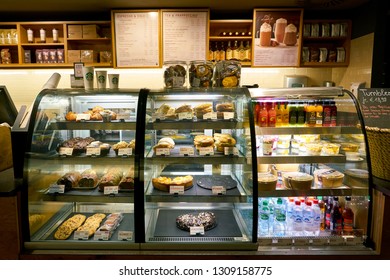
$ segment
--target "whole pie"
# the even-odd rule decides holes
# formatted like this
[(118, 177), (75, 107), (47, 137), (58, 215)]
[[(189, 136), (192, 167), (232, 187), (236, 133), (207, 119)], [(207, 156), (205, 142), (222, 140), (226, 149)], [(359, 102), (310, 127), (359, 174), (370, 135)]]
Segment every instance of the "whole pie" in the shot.
[(152, 178), (152, 181), (153, 187), (157, 189), (162, 191), (169, 192), (170, 186), (184, 186), (184, 190), (186, 190), (192, 187), (193, 185), (193, 177), (189, 175), (185, 176), (181, 176), (172, 178), (168, 177), (165, 177), (161, 176), (156, 178)]
[(207, 212), (191, 213), (183, 214), (177, 217), (176, 220), (176, 225), (179, 229), (187, 231), (190, 231), (191, 226), (192, 227), (198, 227), (203, 226), (205, 231), (213, 229), (217, 224), (215, 215), (213, 212), (205, 211)]

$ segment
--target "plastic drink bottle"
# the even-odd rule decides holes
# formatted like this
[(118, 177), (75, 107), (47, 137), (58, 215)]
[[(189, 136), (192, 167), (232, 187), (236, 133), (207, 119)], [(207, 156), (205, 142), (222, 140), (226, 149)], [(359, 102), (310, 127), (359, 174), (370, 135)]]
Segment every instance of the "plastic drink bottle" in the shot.
[(286, 234), (291, 236), (293, 231), (293, 222), (294, 218), (293, 209), (295, 205), (294, 198), (290, 197), (288, 200), (286, 208), (286, 214), (287, 232)]
[(317, 236), (320, 234), (321, 223), (321, 219), (322, 215), (321, 210), (319, 205), (319, 201), (318, 199), (314, 199), (312, 204), (313, 220), (313, 227), (314, 235)]
[(303, 223), (304, 235), (307, 236), (313, 236), (314, 234), (314, 220), (312, 208), (312, 203), (311, 201), (307, 201), (303, 209)]
[(274, 217), (275, 217), (273, 225), (273, 235), (277, 237), (282, 237), (286, 235), (286, 209), (282, 198), (278, 198), (276, 204), (274, 208)]
[(351, 197), (348, 196), (344, 199), (346, 200), (342, 215), (343, 221), (343, 233), (346, 234), (353, 234), (354, 215), (354, 213), (351, 208)]
[(342, 217), (341, 206), (340, 208), (338, 197), (334, 197), (333, 207), (331, 213), (331, 219), (330, 228), (334, 234), (339, 235), (341, 235), (342, 231)]
[(278, 127), (282, 126), (283, 122), (283, 113), (282, 106), (284, 105), (280, 103), (282, 102), (277, 102), (276, 109), (275, 107), (276, 111), (276, 127)]
[(275, 127), (276, 125), (276, 116), (275, 103), (273, 102), (272, 101), (270, 109), (268, 111), (268, 127)]
[(268, 111), (266, 107), (266, 104), (267, 103), (263, 102), (259, 113), (259, 118), (258, 123), (260, 127), (267, 127), (268, 125)]
[(262, 203), (259, 213), (259, 232), (260, 236), (268, 236), (269, 234), (269, 215), (270, 213), (267, 200), (263, 200)]
[(301, 203), (298, 199), (296, 202), (295, 200), (295, 205), (293, 209), (294, 216), (293, 227), (293, 235), (296, 236), (302, 236), (303, 230), (303, 213), (301, 205)]

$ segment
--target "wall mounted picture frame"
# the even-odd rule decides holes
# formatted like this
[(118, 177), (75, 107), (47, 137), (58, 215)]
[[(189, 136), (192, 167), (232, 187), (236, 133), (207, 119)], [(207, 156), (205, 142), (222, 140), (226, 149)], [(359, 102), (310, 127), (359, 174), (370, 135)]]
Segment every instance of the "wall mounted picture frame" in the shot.
[(252, 67), (298, 67), (300, 64), (300, 58), (302, 42), (303, 9), (254, 9), (253, 20), (253, 31), (252, 62)]

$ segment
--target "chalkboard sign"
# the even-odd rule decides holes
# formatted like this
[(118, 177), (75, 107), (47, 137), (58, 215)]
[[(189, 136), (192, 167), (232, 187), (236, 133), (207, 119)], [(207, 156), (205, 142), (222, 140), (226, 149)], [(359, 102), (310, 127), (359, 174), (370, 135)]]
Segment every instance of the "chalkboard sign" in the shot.
[(390, 113), (390, 88), (363, 88), (358, 90), (358, 98), (363, 115), (366, 126), (384, 128), (390, 128), (390, 123), (389, 119)]

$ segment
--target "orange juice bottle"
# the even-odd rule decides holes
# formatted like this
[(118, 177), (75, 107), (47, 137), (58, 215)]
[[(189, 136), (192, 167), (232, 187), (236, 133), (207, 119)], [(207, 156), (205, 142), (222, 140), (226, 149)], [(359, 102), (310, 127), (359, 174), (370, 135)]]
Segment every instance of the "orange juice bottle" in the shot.
[(284, 105), (280, 102), (277, 102), (276, 109), (275, 107), (276, 111), (276, 122), (275, 126), (278, 127), (282, 126), (283, 122), (283, 111), (282, 106)]
[(315, 107), (316, 115), (316, 125), (314, 126), (321, 127), (322, 127), (323, 121), (323, 107), (321, 103), (319, 102), (318, 102)]
[(276, 125), (276, 116), (275, 103), (273, 102), (271, 102), (271, 106), (269, 110), (268, 111), (268, 126), (271, 127), (275, 127)]
[(289, 117), (288, 102), (286, 101), (281, 105), (282, 107), (282, 126), (289, 126)]
[(268, 111), (266, 106), (266, 102), (263, 102), (259, 113), (258, 125), (261, 127), (267, 127), (268, 125)]
[(306, 126), (312, 127), (316, 126), (316, 109), (315, 105), (313, 101), (310, 101), (306, 107), (306, 118), (305, 122)]

